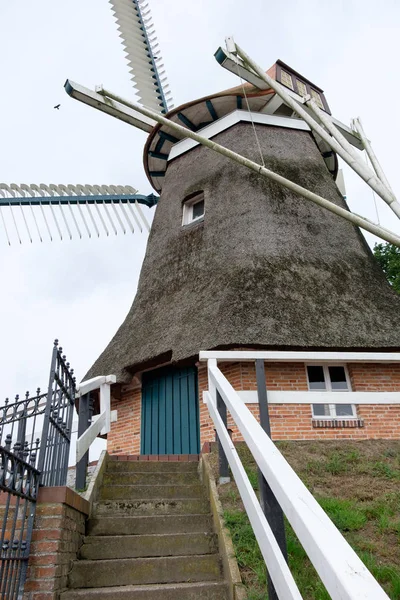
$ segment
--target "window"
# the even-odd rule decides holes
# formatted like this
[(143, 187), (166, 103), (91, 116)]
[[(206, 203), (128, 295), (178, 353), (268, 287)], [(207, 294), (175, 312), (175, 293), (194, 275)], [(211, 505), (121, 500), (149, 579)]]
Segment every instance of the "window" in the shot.
[(292, 76), (287, 72), (282, 69), (281, 72), (281, 83), (287, 87), (293, 90), (294, 89), (293, 86)]
[(184, 202), (183, 207), (183, 214), (182, 225), (187, 225), (200, 220), (204, 217), (205, 209), (204, 194), (201, 192), (192, 197)]
[[(307, 372), (308, 386), (310, 391), (343, 392), (351, 391), (351, 388), (346, 368), (341, 365), (307, 365)], [(325, 404), (312, 404), (313, 417), (319, 419), (327, 419), (338, 418), (342, 419), (351, 418), (356, 418), (356, 413), (355, 406), (351, 404), (336, 404), (329, 403)]]
[(308, 94), (306, 85), (301, 81), (297, 79), (296, 82), (298, 91), (301, 96), (304, 97)]
[(325, 110), (325, 108), (322, 101), (321, 96), (317, 91), (311, 88), (310, 90), (311, 92), (311, 97), (315, 100), (318, 107), (322, 109), (323, 110)]

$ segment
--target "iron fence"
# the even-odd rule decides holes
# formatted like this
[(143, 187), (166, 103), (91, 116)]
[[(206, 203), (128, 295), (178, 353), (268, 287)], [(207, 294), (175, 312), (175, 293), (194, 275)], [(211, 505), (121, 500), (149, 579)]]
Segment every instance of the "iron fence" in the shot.
[(49, 382), (39, 454), (38, 468), (41, 473), (41, 486), (56, 486), (65, 485), (67, 477), (69, 452), (75, 397), (75, 379), (73, 375), (73, 371), (62, 352), (62, 348), (57, 348), (57, 339), (53, 351)]
[(75, 395), (75, 380), (72, 370), (56, 340), (53, 348), (48, 391), (42, 394), (39, 388), (31, 398), (28, 391), (22, 400), (17, 396), (11, 404), (7, 398), (0, 410), (0, 524), (2, 522), (0, 545), (0, 600), (21, 600), (25, 582), (39, 486), (66, 485), (69, 452)]

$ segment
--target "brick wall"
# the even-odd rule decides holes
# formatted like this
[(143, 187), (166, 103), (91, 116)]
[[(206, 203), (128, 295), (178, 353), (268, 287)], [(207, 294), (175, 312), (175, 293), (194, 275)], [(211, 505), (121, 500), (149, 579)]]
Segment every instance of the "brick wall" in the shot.
[(121, 400), (112, 399), (111, 406), (111, 410), (118, 410), (118, 418), (117, 422), (113, 423), (107, 439), (107, 449), (110, 454), (140, 454), (141, 409), (141, 387), (129, 388), (123, 388)]
[[(274, 440), (340, 439), (400, 439), (400, 405), (357, 405), (357, 415), (363, 422), (363, 427), (339, 428), (313, 428), (311, 406), (303, 404), (287, 404), (283, 405), (273, 404), (270, 408), (271, 433)], [(353, 391), (400, 391), (400, 364), (362, 364), (347, 364)], [(308, 391), (305, 363), (266, 363), (265, 369), (267, 388), (276, 391)], [(220, 369), (236, 390), (253, 391), (257, 389), (254, 363), (219, 363)], [(215, 440), (215, 432), (206, 407), (202, 402), (202, 392), (208, 388), (206, 365), (200, 364), (199, 371), (200, 422), (201, 443)], [(231, 419), (228, 417), (228, 426), (232, 431), (233, 441), (243, 441)], [(259, 418), (258, 404), (247, 404), (248, 407), (257, 419)]]
[[(361, 405), (357, 407), (358, 417), (363, 421), (364, 427), (338, 428), (314, 428), (312, 424), (311, 406), (302, 404), (294, 405), (270, 405), (272, 436), (276, 439), (335, 439), (400, 438), (400, 405)], [(112, 454), (140, 454), (141, 386), (123, 388), (122, 400), (112, 400), (112, 408), (118, 410), (118, 422), (113, 424), (108, 439), (108, 451)], [(351, 363), (347, 365), (353, 391), (400, 391), (400, 364), (365, 364)], [(276, 391), (308, 391), (305, 364), (300, 363), (266, 363), (265, 370), (268, 389)], [(219, 363), (220, 369), (236, 390), (254, 391), (257, 389), (254, 362), (236, 363)], [(198, 368), (200, 427), (201, 444), (215, 439), (214, 427), (202, 398), (203, 391), (208, 389), (207, 368), (205, 363), (201, 363)], [(258, 419), (258, 405), (249, 405), (249, 408)], [(241, 440), (232, 423), (230, 423), (234, 440)]]
[(23, 600), (58, 600), (60, 592), (67, 587), (67, 576), (71, 566), (71, 561), (76, 559), (76, 555), (82, 543), (85, 532), (85, 523), (89, 510), (89, 503), (68, 487), (57, 487), (55, 488), (42, 488), (39, 493), (28, 568), (28, 575), (24, 591)]
[(348, 369), (353, 391), (380, 391), (393, 392), (400, 391), (400, 364), (368, 364), (348, 363)]

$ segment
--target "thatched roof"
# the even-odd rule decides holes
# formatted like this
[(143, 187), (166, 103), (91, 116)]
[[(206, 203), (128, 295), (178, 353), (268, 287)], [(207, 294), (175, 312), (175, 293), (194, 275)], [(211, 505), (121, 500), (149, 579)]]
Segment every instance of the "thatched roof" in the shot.
[[(400, 298), (390, 288), (359, 230), (342, 219), (203, 147), (197, 147), (173, 161), (168, 167), (161, 197), (156, 212), (135, 300), (125, 320), (110, 343), (86, 376), (115, 373), (121, 382), (130, 380), (132, 373), (150, 365), (168, 361), (177, 362), (196, 356), (200, 350), (235, 347), (269, 348), (273, 349), (400, 350)], [(256, 125), (266, 165), (279, 173), (341, 205), (345, 205), (310, 133), (302, 131)], [(252, 126), (242, 123), (216, 136), (217, 141), (255, 160), (259, 160)], [(205, 190), (205, 222), (182, 228), (182, 200), (196, 190)]]

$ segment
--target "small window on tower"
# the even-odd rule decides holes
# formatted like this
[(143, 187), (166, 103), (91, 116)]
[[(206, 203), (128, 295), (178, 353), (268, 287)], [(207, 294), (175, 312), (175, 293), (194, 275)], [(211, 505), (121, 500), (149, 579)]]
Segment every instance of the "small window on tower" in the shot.
[(204, 195), (201, 191), (201, 193), (197, 194), (184, 202), (183, 207), (183, 214), (182, 225), (187, 225), (200, 220), (204, 217), (205, 209)]
[(294, 89), (293, 86), (292, 76), (287, 72), (282, 69), (281, 72), (281, 83), (287, 87), (293, 90)]
[(299, 94), (303, 97), (307, 96), (308, 92), (307, 91), (306, 85), (301, 81), (297, 79), (296, 81)]
[(321, 96), (317, 91), (311, 88), (311, 97), (315, 100), (318, 107), (322, 109), (323, 110), (325, 110), (325, 108), (322, 101)]

